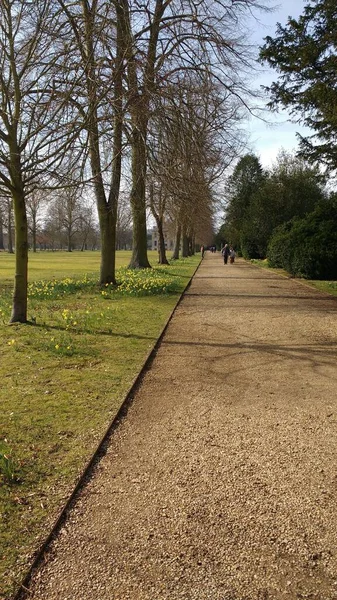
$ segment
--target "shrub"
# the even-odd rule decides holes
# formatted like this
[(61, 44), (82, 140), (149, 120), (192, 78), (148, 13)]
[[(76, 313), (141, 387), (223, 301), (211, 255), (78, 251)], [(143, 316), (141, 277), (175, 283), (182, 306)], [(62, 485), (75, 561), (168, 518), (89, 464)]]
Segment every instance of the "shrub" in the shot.
[(327, 201), (317, 206), (315, 210), (302, 219), (294, 219), (278, 228), (273, 234), (268, 247), (268, 258), (270, 266), (283, 268), (293, 275), (311, 279), (337, 279), (337, 206)]
[(285, 261), (290, 258), (292, 245), (291, 246), (290, 232), (293, 222), (293, 220), (278, 227), (274, 232), (271, 239), (269, 244), (267, 253), (268, 257), (268, 262), (271, 267), (278, 268), (285, 268)]

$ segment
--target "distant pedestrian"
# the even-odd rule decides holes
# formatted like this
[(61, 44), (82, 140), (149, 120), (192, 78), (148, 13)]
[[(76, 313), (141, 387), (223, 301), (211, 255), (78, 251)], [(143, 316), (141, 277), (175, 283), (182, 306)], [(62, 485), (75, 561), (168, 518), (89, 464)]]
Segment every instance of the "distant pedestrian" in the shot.
[(230, 245), (229, 251), (230, 263), (232, 264), (234, 263), (236, 254), (234, 248), (231, 246)]
[(202, 259), (204, 257), (205, 249), (203, 245), (202, 245), (200, 249)]
[(227, 264), (228, 260), (228, 259), (230, 252), (228, 244), (225, 244), (225, 245), (222, 250), (222, 252), (224, 260), (224, 264)]

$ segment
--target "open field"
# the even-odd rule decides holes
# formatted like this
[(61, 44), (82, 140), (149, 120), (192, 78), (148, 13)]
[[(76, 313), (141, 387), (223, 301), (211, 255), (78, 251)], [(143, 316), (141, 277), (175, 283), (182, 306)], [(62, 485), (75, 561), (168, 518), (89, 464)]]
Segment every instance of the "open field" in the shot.
[[(0, 479), (0, 598), (9, 598), (25, 571), (32, 555), (42, 541), (88, 460), (118, 409), (126, 393), (159, 335), (169, 315), (199, 262), (199, 256), (177, 261), (171, 265), (131, 274), (121, 270), (118, 277), (123, 284), (116, 291), (108, 287), (102, 290), (96, 285), (100, 257), (98, 252), (73, 253), (57, 252), (30, 254), (30, 272), (29, 325), (8, 325), (11, 307), (11, 291), (14, 268), (14, 256), (0, 252), (0, 342), (1, 346)], [(118, 265), (127, 265), (131, 253), (119, 252)], [(157, 256), (155, 251), (148, 255), (154, 266)]]
[[(98, 276), (100, 261), (100, 251), (84, 251), (86, 252), (75, 251), (70, 253), (62, 251), (50, 252), (52, 251), (42, 251), (37, 253), (29, 252), (29, 281), (34, 281), (38, 279), (49, 279), (66, 277), (81, 276), (85, 274)], [(7, 282), (11, 283), (14, 277), (15, 261), (15, 255), (4, 252), (0, 252), (0, 284)], [(131, 251), (118, 251), (116, 254), (116, 268), (125, 266), (129, 263), (131, 256)], [(150, 263), (156, 264), (159, 254), (155, 251), (148, 251)]]

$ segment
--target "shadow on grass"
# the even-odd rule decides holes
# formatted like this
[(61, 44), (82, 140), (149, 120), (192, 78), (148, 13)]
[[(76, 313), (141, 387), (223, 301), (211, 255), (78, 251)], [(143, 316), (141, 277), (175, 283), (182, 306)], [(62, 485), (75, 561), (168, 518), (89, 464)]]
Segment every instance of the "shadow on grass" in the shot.
[(134, 339), (156, 341), (158, 338), (158, 336), (152, 336), (140, 335), (132, 333), (115, 332), (111, 330), (103, 330), (95, 329), (93, 330), (81, 328), (71, 329), (56, 325), (47, 325), (31, 322), (27, 323), (28, 324), (35, 327), (43, 329), (46, 331), (54, 331), (52, 330), (60, 331), (64, 333), (79, 335), (85, 334), (88, 335), (101, 335), (110, 337), (114, 337), (128, 339)]

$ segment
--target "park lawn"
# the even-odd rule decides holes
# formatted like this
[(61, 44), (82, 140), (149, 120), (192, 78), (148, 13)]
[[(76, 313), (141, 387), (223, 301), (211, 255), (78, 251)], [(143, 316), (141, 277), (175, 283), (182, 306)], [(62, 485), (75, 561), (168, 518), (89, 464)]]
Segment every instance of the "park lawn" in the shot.
[[(48, 279), (68, 277), (79, 277), (85, 274), (98, 276), (100, 264), (100, 251), (74, 251), (70, 253), (63, 251), (40, 251), (35, 253), (31, 251), (29, 253), (29, 262), (28, 277), (29, 281), (34, 281), (38, 279)], [(3, 283), (12, 284), (15, 267), (15, 255), (4, 252), (0, 252), (0, 287)], [(118, 251), (116, 254), (116, 268), (123, 266), (127, 266), (131, 258), (131, 251)], [(158, 259), (158, 252), (149, 250), (148, 255), (151, 263), (155, 264)]]
[[(29, 313), (33, 323), (8, 325), (11, 306), (11, 293), (6, 285), (0, 297), (1, 392), (0, 431), (0, 452), (8, 457), (0, 465), (0, 598), (8, 598), (16, 590), (36, 551), (72, 490), (78, 478), (120, 406), (127, 392), (156, 341), (171, 312), (199, 262), (199, 256), (176, 261), (171, 265), (137, 273), (123, 291), (107, 288), (102, 290), (96, 284), (99, 266), (99, 253), (41, 253), (30, 255), (31, 296), (29, 300)], [(8, 255), (0, 254), (0, 285), (9, 278)], [(168, 288), (166, 294), (151, 285), (155, 275), (160, 277), (158, 285)], [(128, 263), (130, 254), (118, 252), (118, 260)], [(69, 276), (76, 274), (77, 280), (75, 288)], [(157, 253), (148, 253), (151, 261), (157, 259)], [(44, 284), (33, 282), (44, 278)], [(136, 282), (142, 276), (141, 286)], [(91, 281), (89, 274), (96, 275)]]

